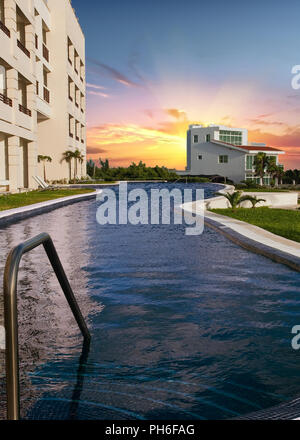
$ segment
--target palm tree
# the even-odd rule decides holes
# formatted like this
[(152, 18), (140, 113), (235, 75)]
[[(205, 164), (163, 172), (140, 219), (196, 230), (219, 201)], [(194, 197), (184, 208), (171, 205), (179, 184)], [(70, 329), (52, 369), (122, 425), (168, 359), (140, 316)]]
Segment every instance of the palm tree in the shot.
[(262, 202), (266, 202), (266, 200), (264, 199), (260, 199), (255, 196), (249, 196), (248, 200), (251, 202), (252, 206), (252, 208), (255, 208), (258, 203)]
[(78, 173), (78, 161), (83, 162), (83, 157), (81, 151), (77, 149), (73, 154), (74, 162), (74, 182), (75, 184), (76, 177)]
[(265, 172), (267, 168), (270, 164), (271, 163), (269, 159), (265, 153), (258, 153), (255, 157), (253, 163), (255, 170), (255, 175), (259, 177), (260, 179), (260, 186), (263, 186), (263, 178), (265, 174)]
[(83, 177), (83, 174), (82, 165), (85, 159), (85, 156), (81, 153), (80, 157), (78, 159), (81, 165), (81, 177)]
[(46, 176), (46, 162), (50, 162), (50, 163), (52, 162), (52, 158), (50, 156), (38, 155), (38, 163), (43, 163), (43, 169), (44, 179), (45, 183), (47, 179)]
[(70, 151), (72, 150), (68, 150), (64, 152), (62, 156), (61, 163), (65, 161), (66, 162), (68, 163), (69, 167), (69, 180), (70, 182), (72, 178), (71, 175), (71, 163), (72, 159), (74, 156), (74, 152)]
[(226, 198), (229, 202), (232, 208), (232, 210), (235, 210), (239, 204), (240, 205), (242, 202), (247, 201), (251, 201), (251, 198), (253, 198), (249, 195), (241, 195), (243, 194), (242, 191), (236, 191), (232, 193), (215, 193), (218, 195)]

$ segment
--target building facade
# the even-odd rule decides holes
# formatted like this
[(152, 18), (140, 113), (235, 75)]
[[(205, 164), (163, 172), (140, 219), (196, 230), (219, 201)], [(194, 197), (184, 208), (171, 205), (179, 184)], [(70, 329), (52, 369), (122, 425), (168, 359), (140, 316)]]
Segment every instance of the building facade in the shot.
[[(279, 156), (286, 153), (275, 148), (269, 147), (264, 144), (254, 144), (248, 145), (248, 131), (245, 129), (232, 128), (224, 126), (211, 125), (207, 127), (199, 125), (191, 125), (187, 133), (187, 166), (185, 172), (179, 173), (184, 175), (205, 176), (220, 176), (231, 180), (236, 183), (246, 180), (256, 180), (259, 184), (259, 178), (255, 176), (255, 172), (253, 163), (255, 157), (260, 151), (273, 158), (276, 164), (279, 165)], [(271, 179), (271, 175), (265, 174), (264, 179), (264, 184), (269, 184)]]
[(29, 188), (36, 188), (35, 176), (44, 177), (43, 164), (38, 161), (38, 156), (49, 156), (53, 161), (47, 164), (47, 180), (54, 181), (69, 179), (71, 164), (73, 178), (75, 163), (63, 162), (63, 153), (68, 150), (74, 151), (79, 150), (81, 154), (76, 174), (79, 178), (86, 175), (86, 121), (85, 98), (85, 39), (71, 4), (70, 0), (0, 0), (0, 190), (14, 192)]

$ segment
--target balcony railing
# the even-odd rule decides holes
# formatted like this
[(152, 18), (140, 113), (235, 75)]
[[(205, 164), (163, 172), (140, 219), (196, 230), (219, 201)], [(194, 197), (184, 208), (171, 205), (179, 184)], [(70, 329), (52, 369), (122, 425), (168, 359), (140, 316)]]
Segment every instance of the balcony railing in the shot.
[(8, 28), (0, 21), (0, 28), (9, 38), (10, 36), (10, 32)]
[(49, 51), (47, 47), (46, 48), (45, 44), (43, 44), (43, 57), (47, 60), (45, 61), (49, 62)]
[(31, 110), (27, 109), (27, 108), (20, 104), (19, 105), (19, 111), (31, 117), (31, 114), (32, 116)]
[(23, 52), (29, 59), (30, 57), (30, 53), (28, 49), (19, 41), (21, 40), (17, 40), (17, 45)]
[(0, 101), (7, 105), (10, 105), (8, 106), (12, 107), (12, 100), (6, 96), (1, 93), (0, 94)]
[(44, 88), (44, 100), (48, 103), (50, 103), (50, 94), (49, 90), (45, 87)]

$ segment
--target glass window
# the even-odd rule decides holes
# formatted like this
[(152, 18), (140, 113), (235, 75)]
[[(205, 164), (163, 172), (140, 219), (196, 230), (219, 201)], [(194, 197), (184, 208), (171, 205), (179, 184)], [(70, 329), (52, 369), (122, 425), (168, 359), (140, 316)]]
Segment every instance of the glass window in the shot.
[(206, 136), (206, 142), (210, 142), (211, 138), (211, 136), (212, 135), (208, 134)]
[(252, 170), (253, 166), (254, 157), (249, 155), (247, 155), (246, 158), (246, 169), (248, 170)]
[(198, 155), (198, 160), (202, 160), (202, 155)]
[(219, 163), (228, 163), (228, 155), (220, 155), (219, 158)]
[(198, 135), (194, 135), (193, 141), (194, 143), (198, 143), (199, 141), (199, 136)]

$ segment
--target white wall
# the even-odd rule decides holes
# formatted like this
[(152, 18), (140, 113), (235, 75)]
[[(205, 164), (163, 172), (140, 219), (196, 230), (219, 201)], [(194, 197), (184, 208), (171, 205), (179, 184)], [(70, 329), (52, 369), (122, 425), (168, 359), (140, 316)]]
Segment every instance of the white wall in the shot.
[[(209, 142), (205, 142), (197, 144), (192, 144), (191, 151), (191, 175), (219, 175), (228, 178), (234, 182), (237, 183), (245, 179), (245, 153)], [(219, 163), (219, 155), (228, 155), (228, 163)], [(198, 155), (202, 155), (202, 160), (198, 160)]]

